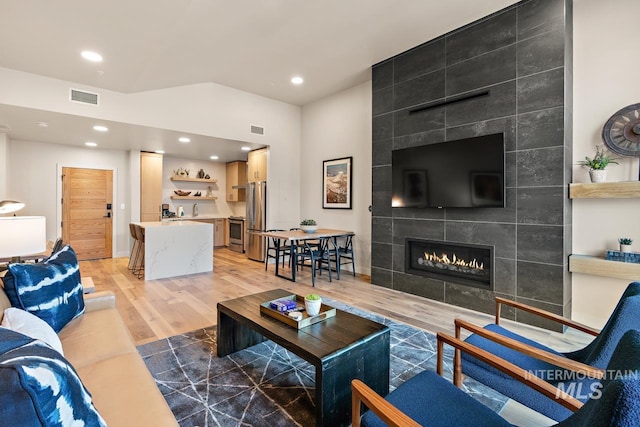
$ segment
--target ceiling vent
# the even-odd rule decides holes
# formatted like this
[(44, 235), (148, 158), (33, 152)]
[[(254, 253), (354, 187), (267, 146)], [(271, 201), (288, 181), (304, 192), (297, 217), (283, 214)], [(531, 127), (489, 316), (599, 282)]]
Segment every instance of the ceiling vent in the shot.
[(85, 104), (98, 105), (98, 94), (74, 89), (70, 89), (70, 101), (75, 102), (81, 103)]
[(264, 128), (259, 126), (251, 125), (251, 133), (253, 134), (264, 135)]

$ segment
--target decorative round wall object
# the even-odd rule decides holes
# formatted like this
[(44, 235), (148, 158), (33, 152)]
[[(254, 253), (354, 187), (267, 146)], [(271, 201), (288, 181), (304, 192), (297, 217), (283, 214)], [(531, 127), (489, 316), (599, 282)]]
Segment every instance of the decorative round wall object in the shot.
[(602, 134), (602, 138), (606, 145), (611, 151), (624, 156), (640, 156), (640, 103), (627, 106), (617, 112), (605, 123)]

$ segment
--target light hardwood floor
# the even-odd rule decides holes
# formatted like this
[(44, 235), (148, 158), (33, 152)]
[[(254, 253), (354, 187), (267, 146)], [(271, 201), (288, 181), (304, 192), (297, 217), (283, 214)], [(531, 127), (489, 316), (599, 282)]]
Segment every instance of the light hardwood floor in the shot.
[[(118, 308), (128, 327), (137, 345), (216, 324), (217, 320), (216, 304), (220, 301), (272, 289), (281, 288), (302, 295), (312, 292), (310, 270), (306, 268), (298, 274), (298, 281), (294, 283), (275, 276), (273, 263), (265, 272), (264, 264), (250, 260), (241, 254), (222, 248), (214, 251), (214, 271), (175, 278), (147, 281), (137, 278), (127, 270), (128, 258), (119, 258), (80, 262), (81, 275), (92, 277), (97, 291), (110, 290), (116, 294)], [(341, 279), (329, 282), (326, 273), (316, 279), (315, 292), (346, 303), (432, 332), (443, 331), (453, 334), (453, 318), (460, 317), (482, 325), (493, 322), (493, 316), (370, 284), (369, 277), (360, 275), (354, 278), (351, 273), (343, 271)], [(505, 320), (505, 324), (515, 330), (562, 350), (568, 349), (583, 345), (589, 338), (577, 332), (557, 333)]]
[[(367, 276), (354, 277), (348, 272), (343, 272), (341, 279), (330, 283), (326, 274), (316, 278), (316, 288), (312, 289), (310, 272), (308, 268), (300, 272), (296, 283), (275, 276), (273, 263), (265, 272), (264, 264), (250, 260), (243, 255), (223, 248), (214, 250), (214, 271), (177, 278), (147, 281), (138, 279), (127, 270), (128, 258), (120, 258), (80, 262), (81, 276), (92, 276), (96, 291), (109, 290), (116, 294), (117, 306), (137, 345), (216, 324), (217, 320), (216, 304), (220, 301), (276, 288), (282, 288), (301, 295), (314, 292), (431, 332), (443, 331), (454, 335), (453, 321), (457, 316), (481, 325), (493, 322), (493, 316), (454, 306), (370, 284)], [(514, 331), (519, 332), (562, 351), (584, 346), (591, 338), (579, 332), (571, 331), (563, 334), (505, 320), (504, 324)], [(523, 426), (551, 425), (551, 421), (511, 401), (500, 414), (512, 423)]]

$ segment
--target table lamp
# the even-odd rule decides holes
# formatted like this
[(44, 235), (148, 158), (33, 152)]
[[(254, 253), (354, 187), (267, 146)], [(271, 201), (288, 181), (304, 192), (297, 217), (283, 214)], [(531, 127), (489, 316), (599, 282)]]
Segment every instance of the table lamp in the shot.
[(8, 200), (4, 200), (0, 202), (0, 214), (2, 214), (14, 212), (19, 210), (23, 208), (25, 205), (24, 203), (18, 201)]
[(0, 217), (0, 258), (12, 258), (12, 262), (19, 262), (19, 257), (22, 256), (44, 252), (46, 248), (46, 218), (43, 216), (12, 216), (8, 217)]

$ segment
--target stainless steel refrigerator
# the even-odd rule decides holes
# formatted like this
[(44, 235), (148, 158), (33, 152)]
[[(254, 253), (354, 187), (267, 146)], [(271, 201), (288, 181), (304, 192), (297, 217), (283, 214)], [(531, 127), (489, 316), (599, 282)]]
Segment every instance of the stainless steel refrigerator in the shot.
[(265, 253), (265, 238), (254, 233), (265, 231), (266, 227), (266, 181), (260, 181), (258, 182), (251, 182), (247, 184), (246, 193), (246, 220), (247, 246), (246, 254), (251, 260), (264, 261)]

